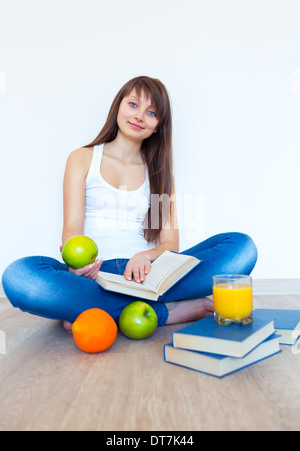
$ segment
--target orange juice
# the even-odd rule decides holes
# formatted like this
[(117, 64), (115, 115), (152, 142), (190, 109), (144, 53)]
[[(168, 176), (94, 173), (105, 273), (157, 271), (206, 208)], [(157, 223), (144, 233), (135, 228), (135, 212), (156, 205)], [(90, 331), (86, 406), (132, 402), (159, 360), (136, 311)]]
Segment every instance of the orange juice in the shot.
[(215, 312), (223, 319), (229, 319), (235, 321), (240, 321), (251, 316), (253, 307), (253, 296), (252, 287), (248, 284), (221, 283), (213, 286), (213, 296)]

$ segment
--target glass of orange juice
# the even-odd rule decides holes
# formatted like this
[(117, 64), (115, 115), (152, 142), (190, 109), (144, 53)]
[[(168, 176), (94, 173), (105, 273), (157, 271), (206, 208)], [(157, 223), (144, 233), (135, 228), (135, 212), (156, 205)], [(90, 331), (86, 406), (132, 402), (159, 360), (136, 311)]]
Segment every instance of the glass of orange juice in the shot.
[(215, 321), (221, 325), (229, 325), (233, 322), (245, 325), (252, 323), (253, 300), (252, 277), (247, 275), (240, 275), (228, 274), (226, 275), (218, 275), (213, 277), (213, 296), (215, 315)]

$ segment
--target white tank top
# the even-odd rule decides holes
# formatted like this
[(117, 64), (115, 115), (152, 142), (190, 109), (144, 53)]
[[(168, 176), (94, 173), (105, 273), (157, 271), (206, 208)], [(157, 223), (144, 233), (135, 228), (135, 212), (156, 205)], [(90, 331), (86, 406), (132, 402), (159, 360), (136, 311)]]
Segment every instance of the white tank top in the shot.
[(86, 180), (86, 200), (85, 215), (84, 234), (95, 241), (99, 250), (98, 258), (105, 260), (121, 258), (129, 259), (138, 252), (145, 251), (152, 247), (144, 237), (144, 232), (143, 223), (148, 211), (150, 204), (150, 187), (147, 167), (145, 173), (145, 180), (142, 186), (135, 190), (131, 191), (126, 190), (126, 187), (115, 188), (103, 179), (100, 171), (104, 144), (94, 147), (92, 162)]

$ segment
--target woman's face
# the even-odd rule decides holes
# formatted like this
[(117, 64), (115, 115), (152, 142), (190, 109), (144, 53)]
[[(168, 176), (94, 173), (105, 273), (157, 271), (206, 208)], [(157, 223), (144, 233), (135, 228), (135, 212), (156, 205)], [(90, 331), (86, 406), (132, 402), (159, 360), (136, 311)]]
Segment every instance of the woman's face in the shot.
[(136, 141), (142, 141), (156, 132), (159, 121), (155, 107), (151, 104), (151, 100), (142, 93), (138, 97), (134, 88), (128, 96), (123, 98), (120, 105), (117, 120), (119, 130), (130, 139)]

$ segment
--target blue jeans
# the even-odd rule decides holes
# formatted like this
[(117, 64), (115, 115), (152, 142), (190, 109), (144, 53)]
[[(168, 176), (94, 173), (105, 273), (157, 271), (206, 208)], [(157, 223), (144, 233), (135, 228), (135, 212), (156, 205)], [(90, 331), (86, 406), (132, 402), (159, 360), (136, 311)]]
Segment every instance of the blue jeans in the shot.
[[(138, 298), (111, 292), (103, 289), (95, 281), (69, 273), (67, 265), (49, 257), (33, 256), (23, 258), (11, 263), (3, 273), (2, 282), (5, 293), (13, 306), (30, 313), (48, 318), (73, 322), (85, 310), (92, 308), (100, 308), (108, 312), (118, 324), (119, 316), (124, 307)], [(169, 312), (166, 303), (174, 301), (188, 300), (206, 297), (212, 294), (212, 279), (213, 275), (229, 273), (250, 275), (257, 261), (257, 249), (251, 238), (244, 234), (234, 232), (216, 235), (181, 253), (194, 256), (203, 262), (171, 288), (156, 302), (146, 301), (155, 309), (158, 319), (158, 325), (163, 326), (167, 321)], [(128, 259), (115, 259), (102, 262), (101, 271), (123, 275)]]

